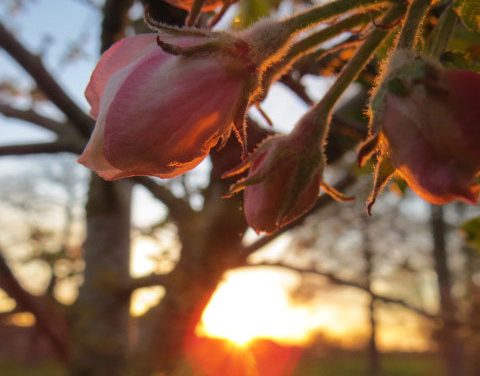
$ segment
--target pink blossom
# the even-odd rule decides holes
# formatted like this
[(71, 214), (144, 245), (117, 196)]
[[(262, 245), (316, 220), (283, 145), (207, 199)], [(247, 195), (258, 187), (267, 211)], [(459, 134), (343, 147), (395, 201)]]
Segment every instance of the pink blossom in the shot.
[(444, 204), (457, 199), (470, 203), (477, 202), (480, 189), (477, 179), (480, 167), (480, 75), (471, 71), (436, 68), (429, 76), (418, 82), (408, 83), (408, 95), (387, 94), (383, 114), (380, 141), (382, 154), (388, 157), (399, 175), (406, 180), (412, 190), (429, 202), (435, 204)]
[[(229, 135), (244, 85), (244, 72), (227, 64), (222, 56), (210, 54), (199, 57), (174, 56), (163, 51), (156, 43), (157, 34), (146, 34), (126, 38), (116, 43), (103, 54), (93, 73), (86, 91), (86, 97), (91, 106), (91, 114), (96, 120), (96, 126), (87, 147), (78, 161), (93, 170), (105, 179), (112, 180), (135, 175), (149, 175), (168, 178), (184, 173), (200, 163), (219, 140)], [(182, 47), (188, 47), (205, 42), (205, 36), (161, 36), (170, 42)]]
[(323, 154), (320, 140), (312, 134), (314, 119), (308, 112), (300, 121), (293, 132), (288, 135), (275, 136), (265, 139), (243, 164), (225, 174), (224, 177), (229, 177), (240, 173), (248, 169), (248, 174), (246, 178), (240, 180), (230, 188), (232, 194), (244, 188), (244, 212), (248, 225), (258, 232), (272, 233), (296, 219), (306, 212), (314, 205), (320, 192), (324, 162)]
[(314, 204), (320, 192), (321, 174), (320, 168), (311, 172), (306, 182), (299, 182), (299, 175), (302, 168), (299, 164), (300, 160), (294, 152), (288, 152), (278, 157), (274, 169), (267, 171), (271, 166), (273, 154), (277, 153), (279, 149), (284, 149), (289, 147), (284, 138), (280, 137), (271, 139), (270, 143), (276, 143), (265, 150), (261, 150), (255, 153), (248, 175), (247, 179), (263, 174), (267, 174), (263, 180), (256, 184), (247, 185), (244, 194), (244, 211), (247, 222), (256, 232), (271, 233), (293, 221), (309, 210)]

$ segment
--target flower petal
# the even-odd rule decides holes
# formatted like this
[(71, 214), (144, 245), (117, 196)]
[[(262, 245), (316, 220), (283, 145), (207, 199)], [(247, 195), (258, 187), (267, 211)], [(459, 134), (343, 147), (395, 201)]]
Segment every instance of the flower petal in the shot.
[(139, 175), (153, 175), (165, 178), (181, 174), (197, 165), (208, 153), (222, 135), (229, 131), (243, 85), (242, 77), (226, 71), (221, 61), (214, 57), (196, 58), (171, 57), (165, 60), (163, 51), (154, 51), (147, 56), (132, 70), (116, 93), (105, 117), (105, 157), (116, 168)]
[(153, 49), (158, 49), (156, 42), (157, 34), (143, 34), (122, 39), (110, 47), (101, 57), (92, 75), (85, 91), (85, 95), (91, 107), (91, 116), (97, 119), (100, 105), (100, 100), (103, 94), (106, 85), (111, 76), (119, 70), (135, 63)]

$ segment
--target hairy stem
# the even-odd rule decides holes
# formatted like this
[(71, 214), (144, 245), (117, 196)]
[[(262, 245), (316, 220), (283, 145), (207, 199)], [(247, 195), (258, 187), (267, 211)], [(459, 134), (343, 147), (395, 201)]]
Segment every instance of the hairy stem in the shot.
[(324, 21), (333, 17), (341, 15), (347, 12), (377, 5), (387, 2), (384, 0), (337, 0), (332, 2), (312, 8), (302, 13), (300, 13), (282, 21), (284, 27), (288, 29), (292, 34), (303, 30), (314, 24)]
[(269, 67), (262, 77), (262, 91), (259, 95), (258, 101), (263, 100), (263, 95), (267, 93), (268, 87), (284, 73), (290, 69), (294, 64), (304, 56), (314, 52), (320, 44), (338, 35), (355, 27), (369, 22), (374, 15), (375, 14), (357, 14), (347, 18), (333, 25), (316, 32), (292, 45), (285, 57)]
[(282, 62), (291, 62), (311, 52), (318, 47), (318, 45), (340, 34), (358, 26), (368, 23), (376, 13), (371, 13), (367, 14), (357, 14), (347, 18), (329, 27), (327, 27), (293, 44), (285, 58)]
[(448, 44), (453, 31), (458, 19), (456, 12), (454, 10), (452, 4), (446, 8), (440, 18), (439, 23), (435, 28), (432, 33), (429, 40), (427, 48), (427, 54), (432, 57), (437, 57), (442, 54), (445, 50)]
[[(356, 79), (377, 49), (380, 45), (391, 32), (393, 28), (381, 27), (375, 26), (351, 60), (347, 63), (334, 83), (320, 102), (309, 111), (316, 119), (315, 125), (318, 130), (316, 133), (321, 140), (327, 134), (327, 130), (325, 126), (328, 122), (332, 109), (337, 101), (351, 83)], [(404, 13), (407, 7), (403, 4), (400, 4), (392, 6), (381, 20), (382, 25), (393, 25)]]
[(431, 4), (431, 0), (414, 0), (409, 8), (406, 20), (401, 32), (398, 42), (397, 48), (408, 49), (413, 49), (416, 43), (420, 29), (427, 11)]

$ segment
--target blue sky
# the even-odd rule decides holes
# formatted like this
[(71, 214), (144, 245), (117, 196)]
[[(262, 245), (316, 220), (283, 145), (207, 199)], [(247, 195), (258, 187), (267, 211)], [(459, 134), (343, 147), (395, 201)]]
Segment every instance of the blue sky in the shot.
[[(53, 39), (43, 56), (45, 64), (66, 90), (81, 106), (87, 109), (87, 104), (83, 96), (83, 90), (87, 83), (92, 69), (98, 55), (98, 39), (100, 20), (97, 12), (75, 0), (31, 0), (22, 11), (12, 17), (7, 11), (9, 0), (0, 5), (0, 19), (31, 51), (39, 53), (47, 35)], [(37, 140), (48, 137), (46, 132), (35, 129), (30, 126), (25, 127), (14, 121), (2, 119), (3, 128), (0, 139), (0, 143), (8, 143), (12, 141), (24, 142), (28, 139)], [(67, 45), (77, 40), (79, 34), (89, 32), (89, 37), (86, 41), (85, 48), (89, 59), (83, 59), (67, 65), (59, 66), (62, 57), (65, 53)], [(14, 79), (16, 83), (26, 83), (26, 75), (15, 64), (7, 54), (0, 50), (0, 80)]]

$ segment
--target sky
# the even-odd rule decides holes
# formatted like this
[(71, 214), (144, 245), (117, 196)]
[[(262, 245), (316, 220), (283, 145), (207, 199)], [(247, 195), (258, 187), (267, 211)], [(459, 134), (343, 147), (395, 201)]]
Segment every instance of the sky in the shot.
[[(239, 342), (245, 342), (257, 337), (271, 337), (283, 342), (304, 343), (317, 331), (322, 330), (337, 338), (361, 338), (365, 336), (366, 313), (362, 305), (366, 297), (352, 290), (332, 293), (308, 305), (293, 303), (289, 293), (300, 283), (299, 277), (289, 272), (246, 269), (228, 272), (206, 311), (198, 332), (202, 334), (229, 338)], [(9, 0), (0, 3), (0, 18), (31, 51), (41, 52), (46, 65), (71, 96), (88, 112), (88, 107), (83, 92), (98, 56), (100, 19), (97, 13), (77, 0), (31, 0), (24, 11), (11, 18), (6, 11)], [(280, 85), (275, 85), (262, 107), (270, 116), (279, 131), (288, 132), (306, 109), (306, 105)], [(419, 323), (406, 313), (400, 313), (396, 322), (380, 335), (380, 345), (384, 348), (424, 349), (429, 346), (424, 338), (416, 335)], [(0, 144), (35, 142), (50, 140), (53, 136), (45, 131), (0, 116), (1, 127)], [(146, 226), (162, 218), (166, 214), (163, 206), (152, 198), (141, 188), (136, 188), (134, 197), (133, 224), (139, 226)], [(134, 241), (134, 253), (132, 257), (132, 275), (141, 276), (154, 271), (156, 266), (152, 258), (157, 252), (157, 245), (145, 239), (139, 238)], [(161, 287), (136, 291), (132, 308), (133, 314), (140, 314), (158, 301), (163, 293)], [(0, 80), (12, 80), (23, 87), (30, 84), (7, 55), (0, 50)], [(31, 167), (38, 157), (1, 158), (0, 167), (1, 174), (22, 174)], [(88, 35), (82, 42), (86, 54), (85, 58), (65, 65), (60, 63), (66, 51), (65, 46), (78, 40), (78, 35)], [(33, 287), (45, 284), (45, 275), (38, 263), (22, 268), (21, 279), (28, 286)], [(319, 99), (331, 81), (307, 77), (305, 83), (313, 98)], [(209, 167), (208, 160), (192, 173), (191, 178), (202, 182)], [(276, 256), (289, 241), (282, 240), (266, 252)], [(89, 172), (74, 162), (74, 158), (70, 157), (71, 164), (86, 181)], [(53, 116), (59, 116), (55, 109), (40, 105), (38, 109)], [(74, 299), (71, 288), (67, 286), (62, 293), (66, 301)], [(2, 298), (4, 310), (11, 302)], [(51, 43), (45, 44), (45, 35), (51, 36)], [(252, 110), (252, 115), (262, 121), (256, 112)], [(40, 157), (46, 161), (51, 161), (53, 157)], [(20, 99), (19, 104), (28, 105)]]

